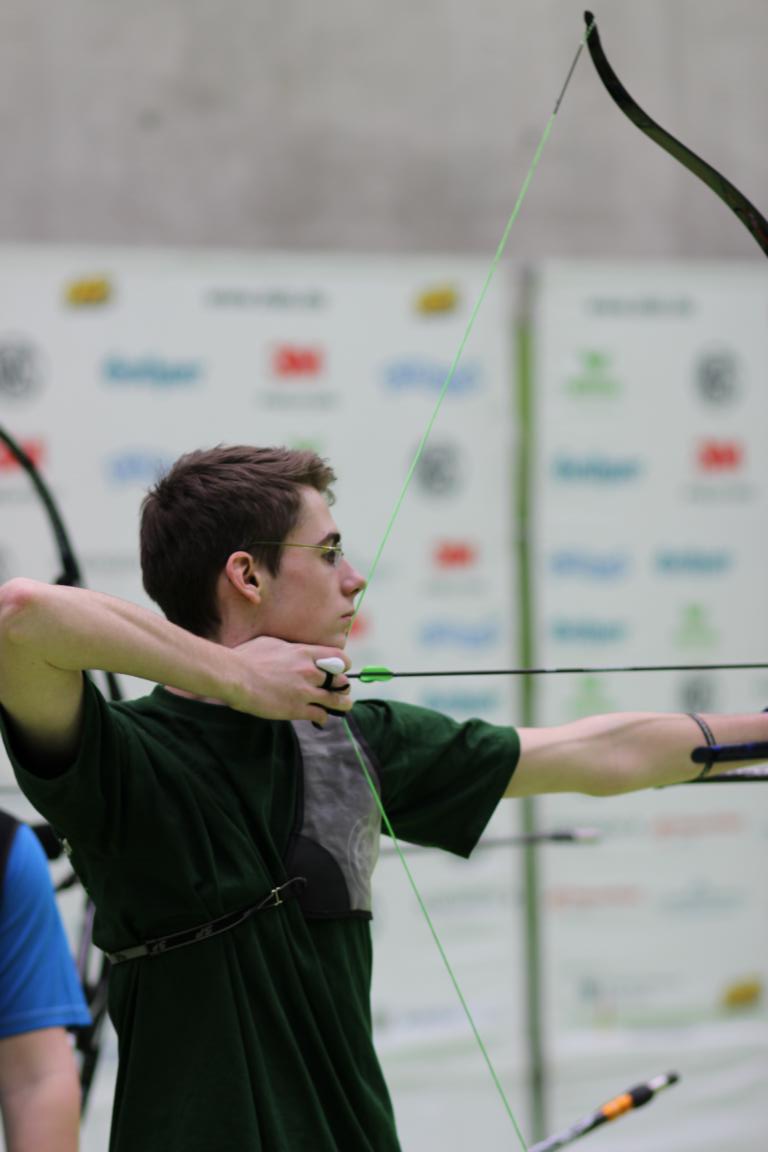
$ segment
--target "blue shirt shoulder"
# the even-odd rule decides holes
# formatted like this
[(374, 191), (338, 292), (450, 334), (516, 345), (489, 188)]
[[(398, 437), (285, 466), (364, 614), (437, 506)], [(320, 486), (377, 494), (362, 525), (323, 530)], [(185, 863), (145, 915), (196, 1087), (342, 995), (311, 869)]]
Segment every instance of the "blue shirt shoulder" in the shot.
[(0, 896), (0, 1038), (54, 1026), (87, 1026), (91, 1021), (56, 902), (46, 857), (32, 829), (21, 823), (15, 832), (8, 856)]

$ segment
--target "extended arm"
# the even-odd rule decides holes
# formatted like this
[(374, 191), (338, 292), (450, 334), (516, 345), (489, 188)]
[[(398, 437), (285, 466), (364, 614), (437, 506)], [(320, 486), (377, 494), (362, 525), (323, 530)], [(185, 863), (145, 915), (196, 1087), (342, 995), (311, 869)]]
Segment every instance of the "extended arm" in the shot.
[(336, 648), (290, 644), (264, 636), (235, 648), (227, 648), (181, 629), (153, 612), (110, 596), (77, 588), (54, 586), (17, 578), (0, 587), (0, 702), (11, 719), (14, 735), (24, 749), (57, 762), (70, 757), (77, 746), (82, 710), (82, 671), (96, 669), (139, 677), (223, 702), (236, 709), (266, 718), (325, 720), (320, 704), (344, 709), (352, 706), (348, 698), (323, 692), (314, 660), (327, 655), (348, 659)]
[(80, 1105), (80, 1089), (76, 1064), (67, 1034), (63, 1028), (47, 1028), (0, 1039), (0, 1101), (7, 1152), (76, 1152), (78, 1144)]
[[(690, 760), (691, 751), (705, 742), (699, 727), (691, 717), (683, 714), (643, 713), (618, 713), (591, 717), (553, 728), (520, 729), (521, 756), (506, 793), (507, 797), (523, 797), (543, 793), (574, 792), (603, 796), (684, 782), (695, 778), (702, 769)], [(720, 743), (768, 739), (768, 714), (706, 715), (705, 719)], [(739, 763), (728, 763), (728, 769), (739, 767)]]

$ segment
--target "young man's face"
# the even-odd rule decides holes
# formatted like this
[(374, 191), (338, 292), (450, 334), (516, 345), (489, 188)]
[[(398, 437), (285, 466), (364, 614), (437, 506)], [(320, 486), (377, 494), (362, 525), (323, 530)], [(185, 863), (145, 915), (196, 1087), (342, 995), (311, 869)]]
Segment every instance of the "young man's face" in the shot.
[(265, 575), (259, 619), (260, 633), (289, 641), (344, 647), (354, 608), (354, 600), (365, 584), (364, 578), (343, 558), (334, 565), (335, 555), (313, 547), (298, 547), (294, 545), (332, 545), (340, 543), (340, 535), (324, 496), (313, 488), (305, 486), (302, 490), (302, 512), (295, 528), (285, 539), (278, 576)]

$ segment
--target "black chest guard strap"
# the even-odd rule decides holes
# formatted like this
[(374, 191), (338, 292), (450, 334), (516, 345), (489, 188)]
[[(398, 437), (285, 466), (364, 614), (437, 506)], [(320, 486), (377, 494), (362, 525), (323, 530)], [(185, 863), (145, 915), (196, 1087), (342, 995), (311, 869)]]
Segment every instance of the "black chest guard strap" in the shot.
[(226, 914), (216, 919), (176, 933), (151, 939), (142, 944), (129, 947), (106, 955), (113, 965), (145, 957), (157, 956), (182, 947), (197, 943), (230, 930), (249, 919), (255, 913), (278, 907), (296, 895), (305, 882), (304, 877), (293, 877), (280, 886), (273, 888), (267, 896), (257, 904)]

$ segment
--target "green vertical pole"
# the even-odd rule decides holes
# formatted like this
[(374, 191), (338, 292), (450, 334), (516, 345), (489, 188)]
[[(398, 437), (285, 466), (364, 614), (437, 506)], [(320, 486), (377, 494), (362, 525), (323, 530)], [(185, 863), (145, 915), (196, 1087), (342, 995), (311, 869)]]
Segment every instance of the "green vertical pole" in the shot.
[[(535, 453), (533, 421), (533, 395), (530, 298), (530, 281), (526, 276), (523, 289), (523, 305), (517, 329), (517, 393), (519, 440), (516, 472), (517, 490), (519, 621), (520, 634), (519, 659), (523, 667), (535, 666), (534, 614), (533, 609), (531, 523), (531, 476)], [(534, 1142), (542, 1140), (547, 1132), (545, 1064), (543, 1046), (541, 965), (541, 937), (538, 856), (537, 846), (529, 843), (524, 850), (524, 971), (526, 1035), (529, 1055), (528, 1092)], [(522, 677), (521, 725), (528, 727), (535, 725), (535, 677)], [(525, 836), (537, 832), (537, 815), (535, 798), (522, 799), (522, 829)]]

